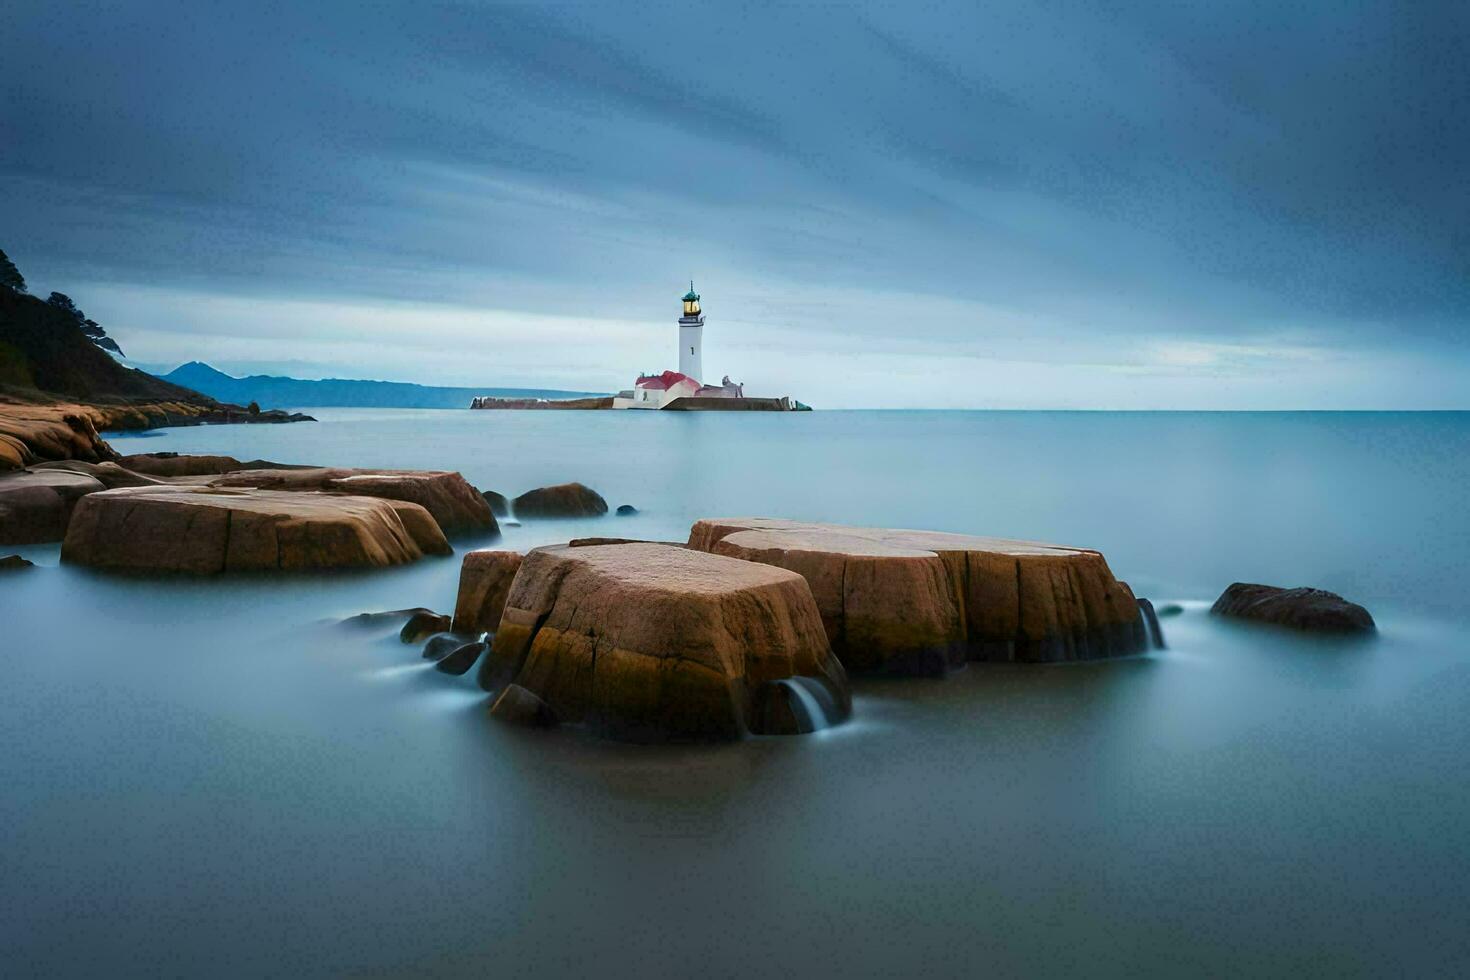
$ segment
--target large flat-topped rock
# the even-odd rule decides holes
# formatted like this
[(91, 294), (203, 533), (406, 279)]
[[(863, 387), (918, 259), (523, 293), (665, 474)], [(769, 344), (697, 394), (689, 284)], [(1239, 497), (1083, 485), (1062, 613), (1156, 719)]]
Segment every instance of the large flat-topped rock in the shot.
[(207, 574), (219, 572), (388, 566), (413, 561), (427, 554), (448, 554), (451, 550), (437, 523), (424, 508), (409, 502), (340, 494), (181, 486), (108, 490), (83, 496), (73, 512), (62, 547), (62, 561), (113, 570)]
[(105, 489), (101, 481), (85, 473), (46, 469), (36, 469), (10, 473), (0, 473), (0, 545), (29, 544), (56, 541), (62, 538), (77, 501), (85, 495)]
[(1144, 649), (1147, 641), (1136, 600), (1126, 584), (1117, 581), (1097, 551), (1032, 542), (928, 531), (853, 527), (763, 518), (702, 519), (691, 528), (689, 548), (775, 565), (801, 573), (810, 584), (834, 650), (849, 670), (936, 674), (970, 660), (1062, 661), (1128, 655)]
[(636, 740), (735, 738), (748, 731), (777, 734), (814, 728), (807, 706), (820, 701), (825, 713), (844, 718), (851, 708), (845, 673), (831, 651), (810, 589), (800, 575), (772, 567), (660, 544), (633, 544), (540, 548), (526, 555), (511, 585), (493, 645), (481, 668), (481, 685), (492, 691), (513, 683), (541, 699), (561, 722), (584, 722), (607, 735)]
[(498, 532), (498, 525), (485, 498), (456, 471), (371, 470), (328, 467), (236, 470), (208, 480), (207, 485), (219, 487), (250, 487), (281, 490), (326, 490), (416, 503), (428, 510), (446, 534)]

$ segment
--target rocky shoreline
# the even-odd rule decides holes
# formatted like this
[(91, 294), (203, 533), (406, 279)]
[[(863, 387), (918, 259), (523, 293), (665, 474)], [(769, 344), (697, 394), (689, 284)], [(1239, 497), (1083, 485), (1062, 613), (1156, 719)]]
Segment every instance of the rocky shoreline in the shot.
[[(1045, 663), (1127, 657), (1164, 647), (1158, 619), (1094, 550), (941, 532), (838, 526), (760, 517), (698, 519), (683, 542), (647, 542), (615, 537), (584, 538), (528, 551), (471, 550), (463, 555), (452, 616), (421, 608), (353, 617), (353, 622), (391, 621), (445, 675), (474, 674), (493, 718), (539, 727), (567, 724), (626, 741), (704, 741), (806, 733), (841, 722), (852, 713), (851, 675), (943, 676), (972, 662)], [(25, 447), (63, 457), (0, 475), (0, 545), (61, 541), (61, 561), (109, 572), (204, 575), (382, 567), (453, 554), (452, 540), (495, 538), (504, 519), (605, 516), (607, 501), (581, 483), (539, 488), (514, 498), (472, 487), (458, 472), (348, 469), (160, 453), (120, 456), (95, 435), (95, 414), (52, 411), (29, 419), (38, 434)], [(1212, 612), (1320, 632), (1374, 630), (1367, 611), (1330, 593), (1235, 584)], [(0, 568), (25, 568), (28, 562), (0, 557)]]

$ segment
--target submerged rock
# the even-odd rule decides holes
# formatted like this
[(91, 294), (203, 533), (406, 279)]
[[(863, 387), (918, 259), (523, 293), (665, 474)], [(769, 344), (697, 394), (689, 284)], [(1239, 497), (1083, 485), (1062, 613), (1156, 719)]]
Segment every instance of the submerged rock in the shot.
[(451, 628), (451, 620), (448, 616), (427, 611), (414, 613), (400, 630), (400, 639), (405, 643), (414, 643), (419, 642), (434, 634), (448, 632)]
[(35, 544), (62, 540), (78, 501), (88, 495), (105, 489), (102, 483), (88, 474), (54, 469), (28, 470), (0, 475), (0, 544)]
[(34, 567), (32, 562), (17, 554), (13, 554), (4, 557), (0, 557), (0, 571), (12, 571)]
[(476, 640), (469, 642), (462, 642), (449, 653), (437, 661), (435, 665), (436, 669), (444, 673), (458, 676), (467, 672), (487, 649), (487, 644), (483, 641)]
[(471, 640), (467, 637), (450, 632), (442, 632), (430, 636), (423, 649), (421, 655), (423, 659), (439, 661)]
[(617, 506), (616, 513), (619, 516), (630, 516), (635, 515), (639, 512), (637, 508), (628, 504)]
[(1171, 617), (1182, 614), (1184, 610), (1183, 606), (1178, 603), (1170, 602), (1157, 607), (1156, 612), (1157, 616), (1161, 618)]
[(1151, 644), (1154, 649), (1166, 649), (1163, 633), (1154, 607), (1150, 599), (1140, 597), (1137, 602), (1145, 624)]
[(402, 609), (367, 613), (362, 613), (343, 619), (340, 624), (345, 626), (364, 627), (376, 626), (388, 620), (403, 621), (419, 613), (433, 614), (431, 610), (424, 607), (414, 607)]
[(849, 527), (760, 518), (699, 520), (690, 531), (689, 548), (794, 570), (809, 583), (833, 649), (851, 671), (938, 675), (969, 660), (1040, 662), (1076, 660), (1135, 654), (1147, 647), (1148, 637), (1136, 599), (1127, 585), (1116, 580), (1101, 553), (1086, 549), (938, 532)]
[(1334, 593), (1312, 588), (1285, 588), (1237, 582), (1228, 587), (1211, 608), (1211, 614), (1241, 618), (1309, 631), (1335, 633), (1370, 633), (1376, 631), (1376, 623), (1365, 608)]
[[(573, 548), (562, 546), (530, 551), (516, 575), (490, 652), (481, 663), (480, 682), (488, 691), (514, 683), (546, 702), (562, 722), (585, 723), (604, 735), (637, 741), (731, 739), (749, 730), (761, 734), (777, 715), (761, 685), (789, 678), (807, 678), (825, 691), (834, 719), (846, 718), (852, 707), (845, 673), (830, 650), (811, 591), (800, 576), (778, 568), (657, 544), (623, 544)], [(779, 730), (790, 730), (793, 724), (782, 721)]]
[(507, 551), (476, 551), (467, 553), (463, 558), (453, 619), (453, 628), (456, 632), (467, 633), (492, 632), (497, 629), (512, 582), (522, 562), (522, 557), (519, 553)]
[(539, 696), (516, 684), (509, 684), (501, 692), (490, 708), (491, 716), (503, 722), (531, 727), (552, 727), (559, 723), (554, 711)]
[(483, 489), (480, 493), (496, 518), (510, 517), (510, 506), (508, 498), (499, 492)]
[(569, 483), (532, 490), (519, 496), (513, 502), (513, 512), (519, 518), (553, 518), (606, 515), (608, 508), (605, 500), (593, 490), (579, 483)]
[(208, 574), (226, 571), (264, 571), (387, 566), (414, 561), (428, 554), (449, 554), (451, 549), (433, 518), (417, 504), (371, 497), (185, 486), (162, 486), (111, 490), (89, 494), (78, 503), (62, 545), (62, 561), (111, 570)]

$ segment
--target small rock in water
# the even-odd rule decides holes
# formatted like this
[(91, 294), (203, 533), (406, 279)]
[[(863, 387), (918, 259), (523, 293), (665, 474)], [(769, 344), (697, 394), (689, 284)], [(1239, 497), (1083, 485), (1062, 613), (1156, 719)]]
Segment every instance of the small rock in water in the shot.
[(458, 676), (466, 673), (486, 650), (486, 643), (482, 641), (474, 641), (467, 643), (462, 643), (450, 653), (437, 661), (435, 665), (436, 669), (447, 674)]
[(1309, 631), (1335, 633), (1367, 633), (1376, 631), (1374, 620), (1365, 608), (1331, 592), (1310, 588), (1285, 588), (1237, 582), (1228, 587), (1212, 607), (1211, 614), (1242, 618)]
[(557, 725), (557, 719), (551, 708), (539, 697), (525, 688), (513, 683), (506, 686), (490, 709), (491, 716), (501, 721), (533, 727), (550, 727)]
[(1137, 602), (1151, 645), (1153, 649), (1166, 649), (1161, 627), (1159, 623), (1157, 614), (1151, 601), (1146, 598), (1138, 598)]
[(1156, 615), (1159, 617), (1168, 617), (1182, 614), (1185, 611), (1180, 603), (1166, 603), (1156, 608)]
[(593, 490), (579, 483), (568, 483), (529, 491), (517, 497), (512, 503), (514, 513), (521, 518), (548, 518), (594, 516), (605, 515), (609, 509), (605, 500)]
[(510, 516), (509, 500), (501, 493), (491, 490), (481, 490), (480, 492), (489, 506), (494, 516), (499, 518)]
[(430, 637), (424, 647), (422, 653), (423, 659), (440, 660), (470, 640), (468, 636), (452, 633), (439, 633)]
[(375, 626), (390, 620), (405, 620), (417, 614), (426, 614), (433, 615), (432, 611), (423, 607), (376, 612), (362, 613), (341, 620), (340, 625), (358, 627), (364, 627)]
[(403, 627), (400, 632), (400, 639), (406, 643), (416, 643), (436, 633), (447, 632), (451, 629), (452, 622), (450, 617), (425, 610), (414, 614)]
[(16, 570), (33, 567), (33, 563), (19, 555), (14, 554), (0, 558), (0, 571), (5, 571)]
[(635, 515), (639, 512), (637, 508), (629, 504), (625, 504), (617, 507), (616, 514), (620, 516), (630, 516)]

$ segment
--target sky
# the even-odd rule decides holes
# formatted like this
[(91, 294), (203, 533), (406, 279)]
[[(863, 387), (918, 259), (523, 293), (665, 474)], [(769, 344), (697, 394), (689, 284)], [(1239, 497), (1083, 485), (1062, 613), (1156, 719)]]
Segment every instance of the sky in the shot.
[(705, 302), (705, 380), (728, 374), (754, 394), (789, 394), (820, 408), (1470, 408), (1470, 4), (1389, 0), (1296, 4), (1274, 2), (762, 4), (59, 3), (9, 0), (0, 33), (0, 242), (37, 292), (65, 291), (140, 363), (167, 366), (198, 358), (228, 371), (606, 391), (628, 387), (639, 372), (676, 367), (678, 300), (693, 279)]

